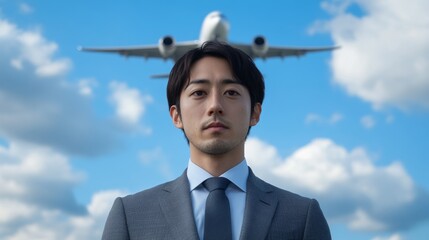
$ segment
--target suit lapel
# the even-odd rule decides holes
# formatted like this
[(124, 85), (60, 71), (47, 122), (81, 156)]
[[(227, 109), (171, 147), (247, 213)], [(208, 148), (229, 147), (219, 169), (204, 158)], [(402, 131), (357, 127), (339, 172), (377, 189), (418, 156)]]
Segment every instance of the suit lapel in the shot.
[(244, 240), (257, 239), (265, 239), (268, 233), (269, 228), (277, 206), (278, 200), (272, 193), (274, 189), (269, 185), (264, 182), (255, 176), (250, 169), (247, 185), (246, 203), (243, 224), (241, 232), (240, 239)]
[(160, 205), (166, 220), (171, 230), (173, 239), (190, 239), (197, 240), (198, 236), (193, 215), (192, 205), (190, 195), (190, 189), (188, 180), (185, 172), (179, 178), (172, 182), (168, 184), (163, 188), (164, 192), (161, 196), (160, 201)]

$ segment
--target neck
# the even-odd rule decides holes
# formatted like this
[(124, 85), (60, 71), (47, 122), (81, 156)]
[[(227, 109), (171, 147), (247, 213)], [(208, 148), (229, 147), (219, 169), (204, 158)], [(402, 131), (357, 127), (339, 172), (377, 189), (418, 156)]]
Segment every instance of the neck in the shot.
[(201, 152), (191, 145), (190, 148), (191, 161), (212, 175), (217, 177), (239, 164), (244, 158), (244, 147), (241, 149), (236, 149), (235, 151), (231, 151), (223, 154), (213, 155)]

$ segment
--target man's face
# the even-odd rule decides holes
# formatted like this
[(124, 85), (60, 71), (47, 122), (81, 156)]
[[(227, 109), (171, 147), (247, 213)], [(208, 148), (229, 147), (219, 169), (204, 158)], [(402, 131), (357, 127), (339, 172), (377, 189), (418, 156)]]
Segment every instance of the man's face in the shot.
[(194, 63), (191, 69), (189, 85), (185, 87), (180, 96), (180, 115), (175, 105), (170, 108), (170, 113), (176, 127), (183, 129), (189, 141), (191, 150), (198, 151), (202, 153), (213, 155), (218, 155), (227, 153), (232, 150), (243, 150), (245, 141), (249, 126), (253, 126), (257, 124), (261, 110), (261, 105), (257, 103), (252, 114), (250, 97), (248, 90), (235, 79), (229, 66), (226, 60), (220, 58), (210, 57), (205, 57)]

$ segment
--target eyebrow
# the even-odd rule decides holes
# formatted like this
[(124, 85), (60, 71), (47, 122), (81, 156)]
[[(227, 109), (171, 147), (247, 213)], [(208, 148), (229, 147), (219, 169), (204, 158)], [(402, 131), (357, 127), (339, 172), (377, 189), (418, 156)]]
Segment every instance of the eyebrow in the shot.
[[(207, 79), (196, 79), (194, 80), (190, 80), (186, 87), (186, 88), (191, 85), (194, 84), (210, 84), (210, 81)], [(230, 79), (225, 79), (221, 81), (222, 86), (223, 85), (232, 84), (238, 84), (242, 85), (238, 80)]]

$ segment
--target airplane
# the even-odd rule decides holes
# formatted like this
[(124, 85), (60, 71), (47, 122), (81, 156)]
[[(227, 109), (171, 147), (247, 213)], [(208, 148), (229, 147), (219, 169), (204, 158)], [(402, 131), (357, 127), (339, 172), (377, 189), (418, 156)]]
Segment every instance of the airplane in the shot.
[[(226, 43), (243, 51), (253, 58), (258, 58), (265, 59), (274, 57), (278, 57), (282, 58), (292, 56), (299, 57), (307, 53), (325, 51), (330, 51), (339, 48), (338, 46), (318, 47), (297, 47), (275, 46), (270, 46), (264, 36), (260, 35), (256, 36), (251, 44), (236, 43), (228, 41), (229, 23), (224, 15), (218, 11), (213, 11), (206, 16), (202, 25), (199, 40), (176, 42), (173, 37), (168, 35), (160, 38), (157, 45), (132, 46), (118, 47), (97, 48), (89, 47), (79, 47), (78, 50), (92, 52), (115, 53), (128, 57), (158, 58), (166, 60), (168, 59), (177, 60), (188, 51), (198, 47), (207, 41), (218, 41)], [(155, 78), (163, 78), (168, 76), (163, 74), (151, 76)]]

